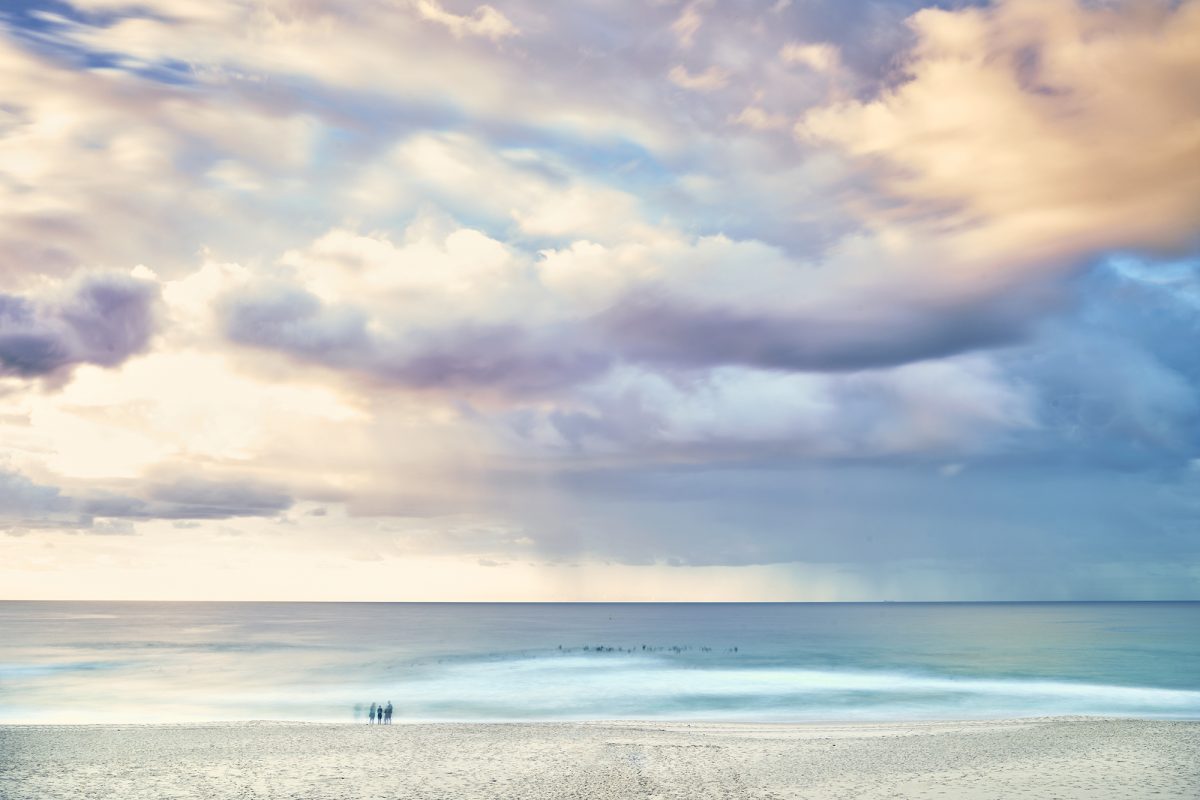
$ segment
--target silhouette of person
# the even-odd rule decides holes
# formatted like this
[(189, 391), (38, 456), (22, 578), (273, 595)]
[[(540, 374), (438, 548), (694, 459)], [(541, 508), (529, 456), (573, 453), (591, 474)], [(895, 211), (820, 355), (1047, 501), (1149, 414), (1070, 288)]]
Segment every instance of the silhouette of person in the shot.
[(384, 718), (385, 724), (391, 724), (393, 709), (392, 703), (389, 700), (384, 710)]
[(382, 725), (383, 721), (384, 710), (382, 705), (380, 705), (377, 710), (376, 715), (377, 723)]
[(373, 724), (375, 720), (377, 705), (376, 703), (372, 703), (369, 710), (368, 715), (368, 724)]

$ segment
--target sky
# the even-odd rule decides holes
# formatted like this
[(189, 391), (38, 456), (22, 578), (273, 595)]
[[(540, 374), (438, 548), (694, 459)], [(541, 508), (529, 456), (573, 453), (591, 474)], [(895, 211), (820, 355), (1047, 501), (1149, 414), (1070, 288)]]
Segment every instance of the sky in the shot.
[(616, 0), (546, 3), (533, 0), (11, 0), (0, 7), (0, 599), (583, 600), (837, 600), (1200, 599), (1200, 1), (1008, 0), (930, 4), (900, 0)]

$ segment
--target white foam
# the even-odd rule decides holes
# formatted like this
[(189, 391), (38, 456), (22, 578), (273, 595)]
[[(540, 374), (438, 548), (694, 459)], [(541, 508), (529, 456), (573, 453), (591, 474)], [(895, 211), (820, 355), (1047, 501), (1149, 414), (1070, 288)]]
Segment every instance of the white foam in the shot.
[(713, 716), (767, 716), (800, 718), (930, 716), (985, 717), (1034, 714), (1066, 714), (1200, 717), (1200, 691), (1034, 680), (957, 678), (894, 672), (813, 670), (781, 668), (691, 668), (659, 658), (630, 656), (566, 656), (455, 664), (427, 672), (418, 679), (398, 682), (393, 690), (406, 709), (431, 716), (530, 717)]

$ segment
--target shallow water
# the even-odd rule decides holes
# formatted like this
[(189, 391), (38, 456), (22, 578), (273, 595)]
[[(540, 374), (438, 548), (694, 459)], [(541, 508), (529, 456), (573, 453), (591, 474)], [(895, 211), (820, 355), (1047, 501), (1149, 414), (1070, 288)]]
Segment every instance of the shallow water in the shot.
[(399, 720), (489, 720), (637, 718), (775, 720), (978, 718), (1068, 714), (1200, 719), (1200, 603), (842, 604), (540, 604), (50, 603), (0, 602), (0, 722), (144, 722), (256, 719), (352, 721), (366, 704), (392, 701)]

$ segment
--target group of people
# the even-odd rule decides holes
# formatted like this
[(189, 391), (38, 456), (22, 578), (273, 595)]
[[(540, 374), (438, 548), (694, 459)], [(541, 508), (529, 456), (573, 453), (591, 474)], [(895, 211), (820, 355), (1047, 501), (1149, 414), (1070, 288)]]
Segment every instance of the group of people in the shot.
[(385, 706), (381, 704), (372, 703), (368, 711), (368, 724), (391, 724), (393, 709), (392, 703), (389, 701)]

